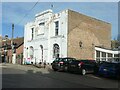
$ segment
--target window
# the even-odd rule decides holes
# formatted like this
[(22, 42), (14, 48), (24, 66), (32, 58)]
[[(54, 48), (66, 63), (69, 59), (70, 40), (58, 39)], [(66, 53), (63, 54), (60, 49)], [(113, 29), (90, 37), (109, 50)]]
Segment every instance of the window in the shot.
[(53, 47), (53, 57), (55, 58), (59, 58), (59, 45), (58, 44), (54, 44)]
[(82, 41), (80, 41), (79, 44), (79, 45), (82, 50), (83, 45)]
[(104, 52), (102, 52), (102, 57), (106, 57), (106, 53)]
[(40, 25), (40, 26), (45, 24), (46, 23), (42, 22), (38, 24)]
[(58, 34), (59, 26), (59, 21), (56, 21), (55, 24), (55, 36), (59, 35)]
[(31, 38), (33, 41), (34, 33), (34, 28), (30, 29), (32, 30), (32, 38)]
[(96, 57), (100, 57), (100, 51), (96, 51)]
[(45, 23), (44, 22), (40, 22), (39, 25), (38, 35), (39, 34), (44, 34), (44, 27)]
[(108, 57), (112, 57), (112, 54), (110, 53), (108, 53)]

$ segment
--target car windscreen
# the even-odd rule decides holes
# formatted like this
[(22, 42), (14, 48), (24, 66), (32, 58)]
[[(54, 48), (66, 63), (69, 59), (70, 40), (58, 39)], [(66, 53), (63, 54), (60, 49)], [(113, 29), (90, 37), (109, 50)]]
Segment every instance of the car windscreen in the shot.
[(61, 59), (62, 58), (57, 58), (53, 61), (60, 61)]

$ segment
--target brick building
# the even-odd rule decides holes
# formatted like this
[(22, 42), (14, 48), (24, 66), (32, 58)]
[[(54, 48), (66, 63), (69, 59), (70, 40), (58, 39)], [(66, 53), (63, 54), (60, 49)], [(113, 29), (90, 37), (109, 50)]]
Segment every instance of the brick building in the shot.
[(80, 59), (78, 58), (87, 59), (94, 59), (95, 55), (94, 57), (95, 46), (99, 46), (107, 48), (109, 48), (110, 50), (111, 46), (111, 25), (109, 23), (93, 18), (79, 13), (74, 11), (69, 10), (68, 13), (68, 56), (70, 56)]
[[(8, 63), (12, 63), (13, 61), (12, 62), (13, 58), (13, 55), (15, 55), (15, 57), (14, 57), (16, 61), (14, 62), (20, 64), (21, 64), (23, 57), (23, 49), (24, 41), (23, 43), (24, 39), (23, 37), (19, 37), (21, 38), (17, 38), (13, 39), (14, 44), (15, 46), (14, 47), (14, 51), (13, 51), (11, 47), (11, 39), (6, 40), (6, 42), (3, 38), (2, 43), (2, 60), (4, 63), (5, 57), (6, 59), (7, 64)], [(5, 55), (5, 49), (7, 43), (7, 51), (6, 55)], [(14, 52), (14, 54), (12, 53)], [(7, 57), (4, 56), (6, 56), (7, 55)]]
[(55, 58), (60, 57), (74, 57), (78, 59), (96, 59), (95, 47), (98, 46), (110, 49), (111, 47), (111, 24), (94, 18), (87, 16), (75, 11), (71, 10), (66, 10), (62, 11), (59, 13), (53, 13), (53, 11), (51, 10), (47, 10), (40, 13), (36, 14), (35, 19), (33, 22), (28, 23), (25, 25), (24, 36), (24, 59), (23, 63), (37, 63), (47, 61), (45, 62), (51, 63)]

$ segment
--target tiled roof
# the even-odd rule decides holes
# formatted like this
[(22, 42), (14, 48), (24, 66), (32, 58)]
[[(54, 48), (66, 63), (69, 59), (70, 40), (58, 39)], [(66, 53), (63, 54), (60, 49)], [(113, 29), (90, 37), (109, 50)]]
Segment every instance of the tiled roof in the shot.
[[(17, 48), (24, 43), (24, 37), (19, 37), (21, 38), (14, 38), (13, 40), (15, 47), (16, 48)], [(7, 48), (10, 49), (11, 49), (11, 39), (6, 40), (8, 41), (2, 41), (2, 46), (4, 49), (6, 42), (7, 44)]]

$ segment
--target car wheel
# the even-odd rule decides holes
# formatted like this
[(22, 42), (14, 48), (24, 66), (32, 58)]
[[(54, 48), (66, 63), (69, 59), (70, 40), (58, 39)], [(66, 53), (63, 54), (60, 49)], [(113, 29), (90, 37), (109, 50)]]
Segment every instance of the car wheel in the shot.
[(86, 70), (84, 69), (82, 69), (81, 74), (84, 75), (86, 74)]
[(57, 71), (57, 69), (53, 68), (54, 71)]

